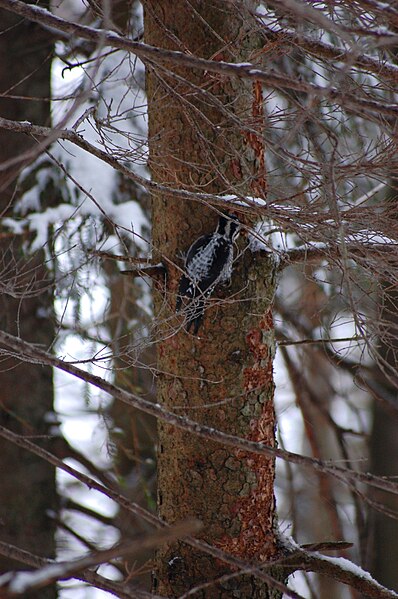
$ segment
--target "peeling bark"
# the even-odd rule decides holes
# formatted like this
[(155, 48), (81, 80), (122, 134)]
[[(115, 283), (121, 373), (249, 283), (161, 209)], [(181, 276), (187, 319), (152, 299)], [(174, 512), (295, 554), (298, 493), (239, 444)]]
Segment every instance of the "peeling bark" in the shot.
[[(272, 446), (275, 442), (272, 364), (275, 350), (271, 310), (275, 284), (273, 259), (259, 261), (246, 249), (235, 265), (231, 288), (218, 290), (205, 313), (204, 326), (198, 338), (183, 331), (181, 319), (174, 315), (176, 293), (182, 262), (179, 257), (197, 236), (213, 229), (217, 216), (207, 206), (169, 199), (158, 194), (153, 196), (153, 241), (155, 257), (168, 265), (167, 287), (160, 286), (154, 299), (158, 328), (158, 401), (169, 409), (215, 428)], [(150, 167), (154, 181), (209, 193), (247, 192), (254, 189), (266, 195), (261, 103), (258, 87), (226, 79), (221, 76), (182, 68), (172, 73), (152, 65), (148, 73)], [(193, 516), (204, 522), (202, 538), (234, 555), (257, 563), (278, 555), (274, 527), (274, 459), (256, 456), (208, 442), (161, 422), (159, 426), (158, 497), (159, 515), (169, 523)], [(145, 42), (165, 48), (176, 49), (206, 58), (240, 61), (247, 59), (254, 47), (254, 36), (249, 34), (249, 15), (236, 14), (229, 2), (193, 2), (176, 7), (171, 0), (145, 1)], [(182, 543), (175, 543), (157, 553), (154, 592), (174, 598), (193, 587), (213, 580), (231, 571), (226, 565)], [(265, 583), (250, 576), (242, 576), (208, 586), (201, 592), (203, 597), (266, 597), (272, 594)], [(236, 124), (237, 118), (259, 131), (249, 139)]]

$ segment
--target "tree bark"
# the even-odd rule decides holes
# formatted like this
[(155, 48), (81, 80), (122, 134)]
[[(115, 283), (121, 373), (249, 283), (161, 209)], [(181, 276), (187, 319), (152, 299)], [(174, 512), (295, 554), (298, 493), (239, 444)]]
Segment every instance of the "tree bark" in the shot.
[[(398, 574), (397, 570), (398, 556), (398, 519), (390, 514), (397, 514), (398, 508), (398, 497), (381, 491), (374, 491), (371, 498), (380, 505), (385, 506), (386, 510), (371, 509), (369, 516), (369, 562), (367, 566), (374, 577), (382, 584), (391, 589), (398, 591)], [(373, 421), (369, 446), (371, 467), (374, 474), (396, 480), (398, 473), (397, 458), (398, 454), (397, 417), (396, 413), (391, 413), (376, 397), (373, 402)], [(375, 391), (381, 396), (396, 397), (397, 391), (393, 373), (397, 365), (398, 341), (396, 334), (397, 319), (396, 310), (398, 295), (389, 284), (385, 284), (383, 303), (380, 319), (387, 333), (385, 339), (381, 340), (379, 351), (385, 366), (380, 368), (375, 364)], [(396, 205), (398, 197), (393, 193), (389, 200)]]
[[(0, 471), (1, 475), (0, 496), (1, 539), (45, 557), (55, 557), (55, 525), (50, 513), (58, 510), (54, 468), (39, 458), (0, 439)], [(47, 33), (37, 25), (30, 23), (11, 13), (1, 10), (0, 17), (2, 33), (0, 37), (0, 114), (8, 119), (27, 120), (48, 126), (50, 119), (50, 74), (52, 43)], [(0, 328), (47, 348), (54, 338), (53, 321), (53, 298), (47, 271), (43, 265), (43, 254), (28, 257), (23, 250), (23, 240), (9, 235), (5, 230), (0, 239), (0, 262), (1, 280), (7, 290), (0, 295)], [(17, 359), (2, 356), (0, 375), (0, 423), (20, 434), (39, 436), (38, 442), (48, 447), (47, 442), (40, 439), (40, 435), (48, 435), (51, 422), (46, 416), (53, 411), (53, 392), (52, 369), (46, 367), (38, 368), (36, 364), (20, 363)], [(0, 172), (0, 206), (2, 216), (12, 216), (18, 194), (15, 179), (23, 165), (18, 164)], [(0, 130), (0, 165), (22, 154), (35, 142), (24, 135)], [(57, 596), (56, 584), (28, 596), (49, 599)], [(11, 560), (0, 558), (0, 573), (25, 567)]]
[[(370, 526), (369, 530), (371, 542), (369, 565), (369, 569), (375, 579), (388, 588), (398, 591), (397, 561), (398, 557), (398, 522), (396, 518), (380, 510), (372, 510), (370, 516)], [(391, 477), (396, 480), (398, 474), (397, 461), (398, 452), (397, 427), (397, 419), (392, 417), (375, 399), (373, 409), (373, 423), (370, 447), (372, 469), (372, 473), (380, 476)], [(379, 491), (372, 494), (373, 499), (396, 515), (398, 505), (397, 496)], [(386, 391), (396, 393), (396, 389), (393, 389), (386, 383)]]
[[(178, 258), (200, 234), (214, 230), (217, 216), (207, 205), (186, 203), (157, 194), (153, 196), (153, 248), (168, 268), (167, 285), (159, 284), (155, 297), (155, 312), (158, 325), (157, 364), (158, 401), (169, 409), (221, 430), (274, 446), (273, 372), (274, 338), (271, 308), (275, 285), (272, 260), (257, 263), (255, 255), (246, 250), (236, 263), (230, 289), (216, 292), (217, 301), (206, 311), (203, 329), (198, 338), (186, 333), (179, 318), (174, 315), (176, 291), (183, 261)], [(258, 87), (245, 87), (243, 83), (193, 70), (181, 69), (173, 73), (152, 65), (147, 72), (150, 166), (154, 180), (181, 188), (223, 193), (256, 191), (265, 195), (264, 149), (261, 128), (262, 97)], [(169, 523), (192, 516), (199, 518), (204, 524), (203, 539), (234, 555), (258, 563), (277, 555), (273, 486), (274, 460), (262, 457), (254, 457), (193, 436), (164, 424), (159, 424), (158, 503), (160, 516)], [(250, 15), (237, 12), (232, 3), (219, 0), (175, 4), (172, 0), (144, 2), (146, 43), (174, 49), (202, 57), (239, 62), (248, 58), (254, 48), (255, 36), (250, 33)], [(210, 582), (231, 571), (224, 565), (182, 543), (176, 543), (157, 553), (154, 591), (173, 598), (197, 585)], [(248, 575), (208, 585), (200, 595), (207, 598), (238, 597), (269, 597), (272, 593), (265, 584)], [(258, 134), (245, 134), (247, 125), (258, 129)]]

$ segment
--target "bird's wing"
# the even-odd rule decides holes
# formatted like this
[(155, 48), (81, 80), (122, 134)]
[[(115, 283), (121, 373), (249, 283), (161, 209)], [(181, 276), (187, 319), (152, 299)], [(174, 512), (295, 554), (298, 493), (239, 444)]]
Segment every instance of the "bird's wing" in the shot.
[(203, 236), (199, 238), (193, 243), (192, 244), (188, 250), (186, 255), (185, 266), (187, 267), (197, 253), (208, 244), (212, 236), (213, 235), (209, 234)]
[[(191, 278), (194, 284), (196, 283), (198, 290), (203, 293), (213, 288), (218, 282), (222, 276), (223, 270), (228, 261), (228, 255), (231, 250), (229, 242), (222, 238), (217, 239), (211, 251), (208, 246), (212, 236), (208, 236), (207, 240), (198, 240), (198, 243), (193, 245), (187, 257), (186, 266), (187, 277)], [(193, 276), (194, 271), (196, 276)]]
[[(176, 308), (177, 313), (180, 310), (183, 297), (192, 298), (200, 291), (195, 285), (193, 281), (186, 272), (180, 277)], [(187, 270), (193, 259), (198, 253), (203, 248), (207, 245), (211, 236), (210, 234), (198, 238), (190, 247), (187, 252), (185, 260), (185, 270)]]

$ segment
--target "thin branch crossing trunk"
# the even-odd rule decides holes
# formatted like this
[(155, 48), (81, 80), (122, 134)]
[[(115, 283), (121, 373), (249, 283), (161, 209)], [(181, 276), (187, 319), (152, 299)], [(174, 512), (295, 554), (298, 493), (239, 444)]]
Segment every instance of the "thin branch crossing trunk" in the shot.
[[(174, 315), (176, 292), (182, 264), (179, 257), (198, 235), (213, 230), (218, 215), (207, 206), (169, 199), (159, 194), (153, 197), (153, 249), (168, 267), (167, 284), (156, 291), (155, 308), (158, 324), (158, 401), (172, 411), (186, 415), (214, 428), (273, 446), (275, 423), (273, 400), (274, 385), (273, 381), (274, 335), (271, 309), (275, 285), (272, 259), (257, 262), (244, 240), (239, 248), (243, 251), (235, 264), (231, 288), (219, 290), (205, 314), (205, 322), (199, 338), (186, 333), (181, 320)], [(213, 74), (184, 69), (169, 71), (158, 66), (148, 70), (150, 168), (155, 181), (190, 190), (202, 190), (208, 193), (254, 192), (266, 196), (266, 184), (262, 130), (262, 98), (260, 86), (233, 81)], [(274, 460), (224, 448), (161, 422), (159, 426), (158, 503), (160, 516), (170, 523), (193, 516), (204, 522), (203, 539), (234, 555), (258, 563), (276, 556), (278, 551), (274, 527)], [(237, 15), (224, 0), (175, 5), (171, 0), (145, 2), (145, 42), (161, 47), (189, 52), (201, 57), (240, 62), (255, 51), (253, 34), (249, 37), (250, 15)], [(265, 583), (250, 576), (236, 576), (216, 582), (220, 576), (233, 573), (229, 568), (183, 543), (171, 544), (157, 553), (154, 591), (172, 598), (198, 585), (204, 585), (202, 597), (268, 597), (270, 592)], [(244, 125), (251, 128), (251, 134), (244, 133)]]

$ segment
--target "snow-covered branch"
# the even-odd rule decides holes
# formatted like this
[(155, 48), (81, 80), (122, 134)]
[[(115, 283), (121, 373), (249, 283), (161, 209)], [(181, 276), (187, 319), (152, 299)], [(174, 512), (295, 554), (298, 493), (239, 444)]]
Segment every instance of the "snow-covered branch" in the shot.
[[(320, 244), (312, 246), (288, 249), (282, 253), (280, 260), (281, 267), (296, 263), (319, 262), (320, 260), (337, 259), (342, 257), (342, 247), (337, 244)], [(389, 243), (377, 243), (365, 242), (361, 244), (357, 243), (354, 244), (350, 243), (345, 244), (344, 249), (351, 259), (358, 257), (366, 257), (382, 255), (398, 257), (398, 242), (393, 242), (391, 239)], [(264, 252), (265, 255), (269, 255), (269, 252)]]
[[(123, 175), (148, 190), (173, 197), (210, 204), (218, 205), (222, 208), (231, 208), (231, 201), (224, 197), (211, 194), (201, 193), (196, 193), (156, 183), (147, 178), (141, 176), (129, 169), (120, 161), (110, 154), (84, 139), (80, 134), (72, 129), (57, 129), (39, 126), (25, 121), (14, 121), (0, 117), (0, 128), (17, 132), (24, 133), (43, 138), (51, 137), (49, 143), (53, 143), (54, 139), (53, 134), (56, 133), (56, 139), (64, 140), (69, 142), (91, 154), (117, 170)], [(252, 208), (258, 213), (258, 204), (253, 204)], [(0, 165), (0, 171), (4, 169), (4, 165)], [(248, 208), (250, 208), (249, 203), (246, 203)]]
[(296, 569), (311, 572), (316, 572), (324, 575), (356, 589), (362, 594), (370, 599), (398, 599), (397, 593), (381, 585), (367, 572), (346, 558), (326, 556), (316, 551), (311, 551), (300, 546), (291, 539), (283, 539), (284, 547), (291, 552), (291, 556), (285, 560)]
[(201, 528), (201, 524), (195, 520), (190, 520), (140, 535), (134, 539), (119, 544), (107, 550), (100, 551), (72, 560), (61, 562), (55, 562), (38, 569), (34, 572), (12, 572), (0, 578), (0, 586), (6, 587), (9, 597), (25, 596), (25, 594), (42, 588), (56, 581), (68, 579), (74, 577), (81, 572), (99, 565), (121, 557), (131, 556), (145, 549), (152, 549), (169, 542), (184, 538), (198, 532)]
[[(142, 187), (152, 192), (157, 192), (170, 197), (203, 203), (219, 209), (227, 209), (249, 214), (254, 214), (261, 218), (270, 218), (281, 223), (288, 231), (292, 222), (297, 232), (301, 227), (298, 217), (302, 216), (300, 210), (286, 204), (269, 203), (261, 198), (219, 195), (195, 192), (159, 184), (134, 172), (112, 155), (86, 140), (76, 130), (63, 128), (56, 131), (58, 138), (69, 142), (102, 160)], [(324, 260), (333, 260), (342, 258), (363, 259), (371, 257), (396, 260), (398, 250), (398, 241), (375, 231), (363, 230), (353, 234), (347, 234), (343, 244), (336, 242), (312, 242), (309, 230), (312, 226), (316, 234), (315, 213), (312, 213), (313, 223), (310, 228), (307, 223), (302, 228), (309, 240), (305, 245), (281, 249), (267, 248), (259, 235), (252, 236), (251, 249), (268, 259), (273, 251), (278, 259), (278, 268), (280, 269), (295, 263), (314, 263)], [(27, 122), (13, 121), (0, 117), (0, 128), (25, 133), (43, 138), (50, 136), (53, 143), (54, 130)], [(135, 276), (145, 274), (162, 274), (151, 264), (145, 265), (139, 264), (130, 275)], [(334, 222), (328, 215), (318, 214), (324, 220), (327, 215), (329, 226), (337, 231), (341, 223)], [(130, 257), (120, 258), (111, 257), (114, 259), (132, 261)], [(347, 232), (350, 227), (347, 221)]]
[[(114, 581), (104, 577), (96, 572), (91, 570), (86, 570), (75, 575), (74, 578), (81, 581), (89, 584), (97, 588), (110, 593), (118, 597), (118, 599), (157, 599), (156, 597), (135, 587), (131, 588), (123, 582)], [(36, 569), (44, 569), (48, 567), (56, 566), (56, 562), (31, 553), (8, 543), (0, 542), (0, 555), (8, 558)], [(0, 577), (0, 592), (2, 599), (10, 599), (18, 595), (12, 594), (7, 588), (13, 579), (16, 573), (11, 571)], [(30, 572), (26, 573), (22, 572), (21, 577), (26, 574), (34, 576), (35, 572)]]
[[(318, 572), (331, 576), (344, 583), (360, 588), (371, 597), (380, 597), (384, 599), (395, 599), (397, 595), (381, 586), (365, 572), (347, 560), (340, 558), (328, 558), (318, 552), (324, 550), (341, 550), (348, 546), (344, 543), (318, 544), (311, 548), (299, 546), (292, 540), (281, 536), (283, 555), (279, 556), (270, 564), (251, 564), (246, 561), (227, 554), (220, 549), (193, 537), (188, 536), (185, 541), (194, 547), (227, 563), (238, 571), (253, 574), (272, 584), (278, 584), (267, 573), (267, 568), (277, 565), (285, 567), (289, 572), (292, 568)], [(123, 545), (79, 559), (66, 562), (56, 563), (50, 560), (45, 560), (6, 543), (0, 543), (0, 554), (7, 556), (39, 569), (32, 573), (8, 573), (0, 581), (4, 588), (16, 594), (7, 594), (6, 597), (18, 596), (25, 590), (39, 588), (55, 579), (74, 577), (88, 582), (104, 590), (117, 591), (119, 597), (125, 598), (151, 596), (135, 588), (131, 596), (128, 586), (108, 580), (86, 569), (94, 564), (103, 563), (118, 555), (125, 554), (124, 549), (134, 552), (136, 548), (134, 540), (127, 545)], [(89, 487), (97, 490), (114, 499), (123, 508), (132, 514), (136, 514), (152, 525), (161, 527), (158, 531), (138, 541), (139, 548), (143, 546), (141, 541), (155, 544), (167, 534), (168, 529), (161, 528), (166, 524), (148, 511), (109, 488), (105, 487), (93, 478), (75, 469), (26, 438), (0, 426), (0, 436), (21, 447), (38, 455), (69, 474)], [(288, 598), (302, 599), (300, 595), (278, 583)], [(197, 530), (197, 523), (193, 522), (192, 526)]]
[[(0, 436), (17, 445), (37, 455), (80, 481), (91, 489), (95, 489), (116, 501), (119, 506), (128, 513), (137, 515), (146, 522), (156, 527), (168, 527), (166, 523), (144, 508), (110, 488), (106, 487), (93, 478), (75, 469), (34, 443), (30, 440), (7, 429), (0, 427)], [(185, 538), (185, 542), (198, 550), (206, 553), (230, 565), (235, 570), (234, 577), (237, 572), (249, 573), (258, 577), (283, 591), (287, 597), (294, 599), (304, 599), (299, 595), (289, 589), (264, 571), (267, 566), (258, 564), (254, 565), (246, 561), (230, 555), (221, 549), (194, 537), (190, 536)], [(0, 554), (7, 556), (37, 568), (54, 563), (49, 560), (44, 560), (18, 548), (5, 543), (0, 544)], [(104, 579), (101, 585), (98, 581), (98, 575), (86, 570), (84, 573), (74, 576), (105, 590), (112, 590), (112, 585), (117, 586), (117, 596), (130, 598), (130, 594), (123, 594), (119, 584)], [(8, 581), (8, 577), (4, 581), (5, 585)], [(132, 595), (136, 598), (140, 595)]]

